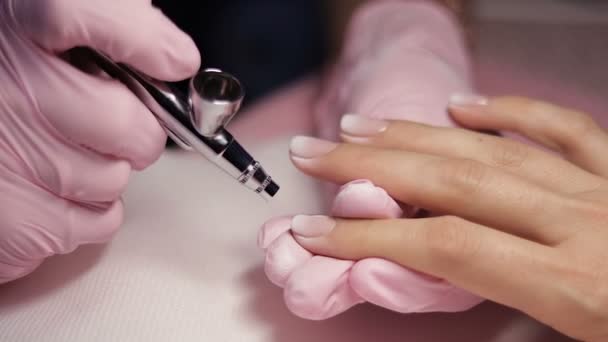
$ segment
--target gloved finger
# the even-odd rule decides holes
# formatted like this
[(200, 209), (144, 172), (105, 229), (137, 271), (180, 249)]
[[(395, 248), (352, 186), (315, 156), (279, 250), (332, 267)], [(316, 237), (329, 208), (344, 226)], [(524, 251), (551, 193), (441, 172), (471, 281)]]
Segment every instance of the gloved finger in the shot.
[[(26, 181), (3, 169), (1, 170), (0, 191), (7, 196), (0, 196), (0, 267), (0, 282), (12, 280), (25, 275), (37, 267), (45, 258), (55, 254), (69, 253), (82, 244), (106, 242), (121, 225), (124, 211), (122, 202), (118, 201), (94, 208), (90, 208), (78, 205), (74, 202), (58, 198), (44, 189)], [(33, 212), (31, 208), (38, 209)]]
[(0, 259), (0, 285), (23, 277), (29, 274), (35, 270), (41, 264), (43, 260), (29, 260), (23, 264), (15, 265), (11, 263), (6, 263)]
[[(266, 274), (274, 283), (285, 287), (285, 300), (290, 310), (296, 315), (310, 319), (324, 319), (336, 315), (361, 302), (361, 298), (354, 294), (349, 284), (348, 271), (353, 262), (328, 258), (314, 257), (294, 240), (292, 235), (284, 232), (291, 228), (292, 218), (281, 218), (270, 221), (272, 225), (266, 224), (260, 239), (262, 247), (279, 232), (283, 234), (270, 246), (265, 265)], [(402, 212), (398, 204), (383, 190), (374, 186), (371, 182), (364, 180), (351, 182), (341, 187), (334, 202), (333, 213), (340, 216), (369, 217), (385, 218), (390, 217), (400, 217)]]
[(535, 141), (559, 152), (575, 164), (586, 170), (601, 176), (608, 176), (608, 161), (604, 158), (598, 158), (608, 147), (608, 134), (594, 120), (591, 116), (575, 110), (563, 108), (546, 102), (520, 97), (503, 97), (488, 99), (481, 97), (474, 97), (454, 96), (450, 111), (453, 116), (460, 123), (467, 127), (479, 129), (491, 129), (512, 131), (523, 135)]
[(289, 231), (291, 227), (292, 216), (274, 218), (266, 222), (262, 227), (258, 235), (258, 246), (265, 251), (264, 271), (268, 279), (276, 285), (283, 288), (288, 278), (295, 269), (303, 264), (312, 257), (312, 254), (296, 243)]
[(258, 234), (257, 240), (257, 244), (260, 249), (267, 249), (277, 238), (290, 229), (291, 225), (292, 216), (279, 216), (271, 219), (264, 223)]
[(112, 202), (118, 199), (126, 189), (132, 169), (127, 161), (111, 159), (93, 152), (74, 146), (62, 145), (56, 141), (46, 142), (42, 139), (41, 144), (47, 145), (37, 145), (37, 150), (32, 153), (34, 159), (38, 159), (32, 166), (36, 172), (35, 177), (39, 178), (41, 184), (50, 192), (59, 197), (69, 200), (81, 202)]
[(57, 254), (67, 254), (84, 244), (105, 242), (114, 234), (121, 224), (124, 210), (122, 202), (118, 201), (105, 210), (99, 211), (77, 206), (66, 201), (58, 201), (63, 205), (65, 210), (60, 214), (65, 217), (56, 221), (48, 221), (49, 217), (45, 217), (46, 222), (41, 222), (34, 218), (11, 220), (5, 217), (1, 221), (2, 240), (0, 251), (0, 284), (20, 278), (34, 271), (42, 262), (45, 258)]
[(61, 207), (49, 213), (45, 216), (54, 219), (55, 225), (48, 224), (47, 231), (53, 234), (58, 244), (54, 245), (53, 249), (48, 251), (48, 255), (57, 254), (66, 254), (71, 252), (79, 246), (86, 244), (101, 243), (109, 241), (122, 224), (124, 213), (124, 205), (121, 199), (102, 206), (98, 206), (94, 207), (82, 205), (76, 205), (72, 202), (68, 201), (59, 201), (58, 206)]
[[(300, 246), (289, 232), (284, 232), (267, 247), (264, 268), (266, 276), (274, 284), (285, 289), (284, 294), (285, 301), (290, 311), (299, 316), (310, 319), (323, 319), (336, 315), (361, 302), (360, 298), (354, 294), (348, 282), (348, 271), (354, 262), (321, 257), (316, 257)], [(275, 233), (280, 229), (274, 229)], [(321, 274), (317, 273), (321, 270)]]
[(312, 254), (298, 244), (289, 232), (285, 232), (270, 244), (266, 250), (264, 269), (269, 280), (279, 287), (284, 287), (288, 279), (295, 270), (312, 258)]
[(134, 169), (141, 170), (157, 160), (165, 147), (166, 135), (158, 122), (143, 103), (122, 84), (114, 80), (98, 78), (84, 73), (70, 66), (57, 57), (49, 56), (44, 59), (44, 65), (35, 65), (39, 70), (31, 76), (34, 80), (32, 88), (40, 110), (54, 128), (65, 137), (75, 143), (84, 146), (100, 153), (129, 161)]
[(385, 259), (373, 258), (369, 258), (357, 261), (351, 270), (349, 284), (360, 297), (373, 304), (395, 311), (403, 313), (430, 312), (454, 312), (465, 311), (481, 303), (483, 299), (462, 289), (458, 288), (443, 280), (408, 269)]
[[(283, 287), (292, 272), (309, 260), (313, 255), (298, 245), (288, 231), (291, 227), (292, 216), (274, 218), (265, 223), (258, 234), (258, 247), (266, 249), (265, 268), (266, 275), (274, 284)], [(357, 209), (361, 207), (361, 201), (365, 201), (363, 205), (370, 209), (361, 213), (365, 215), (360, 217), (399, 217), (402, 213), (398, 205), (381, 189), (374, 187), (370, 181), (361, 180), (344, 185), (337, 195), (333, 212), (344, 215), (355, 214)], [(337, 286), (348, 286), (346, 282), (338, 285), (335, 278), (339, 278), (339, 274), (334, 278), (330, 276), (323, 279)], [(316, 294), (310, 294), (312, 298)]]
[(168, 81), (176, 81), (192, 76), (200, 67), (200, 56), (192, 39), (179, 29), (159, 10), (153, 7), (149, 2), (112, 0), (104, 1), (54, 0), (41, 1), (37, 0), (22, 0), (14, 2), (15, 19), (21, 28), (25, 30), (31, 39), (46, 49), (52, 51), (64, 51), (77, 46), (89, 46), (105, 53), (117, 61), (129, 64), (152, 77)]
[(314, 256), (291, 274), (285, 286), (284, 295), (285, 302), (290, 311), (296, 315), (306, 319), (315, 320), (322, 320), (336, 315), (363, 301), (349, 286), (349, 272), (354, 262), (347, 260), (341, 260), (319, 256)]
[[(258, 238), (258, 245), (263, 248), (268, 246), (265, 265), (265, 270), (268, 277), (273, 283), (286, 288), (285, 293), (285, 299), (289, 309), (297, 315), (311, 319), (323, 319), (336, 315), (361, 302), (361, 298), (355, 295), (350, 287), (348, 279), (348, 266), (353, 263), (330, 258), (320, 258), (314, 261), (311, 260), (312, 255), (295, 242), (292, 235), (284, 232), (290, 229), (292, 217), (280, 217), (267, 222), (262, 229)], [(376, 187), (369, 181), (359, 180), (347, 184), (342, 187), (337, 195), (334, 207), (334, 213), (346, 215), (351, 214), (356, 215), (358, 208), (365, 207), (369, 210), (359, 212), (370, 217), (384, 218), (393, 216), (399, 217), (402, 213), (397, 203), (389, 197), (384, 190)], [(322, 278), (316, 275), (320, 266), (324, 269)], [(291, 276), (295, 273), (301, 275)], [(302, 281), (306, 284), (298, 284)]]
[(331, 212), (335, 216), (349, 218), (397, 218), (403, 216), (403, 211), (394, 199), (392, 199), (384, 189), (377, 187), (369, 180), (356, 180), (348, 183), (341, 187), (334, 200)]

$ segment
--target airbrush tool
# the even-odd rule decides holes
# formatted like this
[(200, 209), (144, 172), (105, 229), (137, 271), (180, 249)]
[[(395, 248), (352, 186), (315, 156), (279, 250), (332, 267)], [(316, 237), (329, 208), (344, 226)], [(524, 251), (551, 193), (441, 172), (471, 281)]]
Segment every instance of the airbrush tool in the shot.
[(104, 54), (88, 48), (78, 48), (91, 59), (107, 74), (123, 82), (148, 108), (155, 116), (173, 141), (183, 149), (198, 152), (242, 184), (259, 194), (266, 199), (272, 198), (280, 188), (264, 170), (259, 162), (250, 155), (225, 128), (227, 124), (238, 111), (244, 96), (243, 86), (234, 76), (217, 69), (206, 69), (198, 72), (189, 82), (189, 94), (184, 94), (175, 85), (153, 79), (124, 64), (115, 62)]

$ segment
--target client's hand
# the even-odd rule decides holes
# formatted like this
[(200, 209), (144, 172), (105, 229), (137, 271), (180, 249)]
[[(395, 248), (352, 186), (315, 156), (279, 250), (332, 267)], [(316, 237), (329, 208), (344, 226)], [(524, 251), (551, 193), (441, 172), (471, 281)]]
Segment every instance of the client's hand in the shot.
[[(469, 65), (465, 46), (457, 23), (452, 16), (434, 2), (422, 1), (369, 1), (353, 15), (340, 56), (321, 83), (320, 96), (315, 102), (314, 118), (317, 125), (316, 136), (331, 140), (338, 139), (340, 118), (343, 113), (357, 113), (368, 118), (413, 121), (435, 126), (454, 126), (446, 110), (450, 94), (457, 92), (471, 92)], [(336, 315), (361, 302), (368, 302), (399, 312), (464, 311), (479, 303), (483, 300), (446, 282), (421, 274), (384, 259), (368, 258), (353, 262), (327, 257), (313, 256), (297, 244), (289, 232), (291, 218), (267, 221), (262, 230), (260, 242), (266, 253), (265, 272), (274, 283), (284, 289), (284, 299), (291, 312), (307, 319), (324, 319)], [(331, 215), (353, 218), (401, 218), (401, 213), (394, 210), (396, 203), (386, 192), (369, 182), (354, 182), (343, 187), (333, 201)], [(412, 206), (402, 206), (408, 217), (412, 212)], [(335, 197), (335, 191), (328, 191), (327, 200)], [(353, 123), (347, 118), (341, 122), (347, 126)], [(371, 124), (367, 130), (378, 128)]]
[[(291, 312), (303, 318), (320, 320), (336, 315), (359, 303), (368, 302), (399, 312), (458, 311), (465, 310), (479, 303), (480, 298), (443, 280), (428, 276), (384, 259), (370, 257), (360, 260), (343, 260), (312, 254), (297, 243), (291, 231), (292, 226), (306, 217), (298, 215), (296, 218), (283, 217), (270, 220), (261, 228), (258, 245), (266, 251), (265, 272), (270, 280), (278, 286), (284, 288), (284, 300)], [(399, 219), (404, 214), (399, 204), (388, 195), (385, 190), (375, 186), (369, 180), (355, 180), (341, 187), (334, 200), (331, 215), (344, 218), (383, 219)], [(321, 218), (310, 221), (313, 225), (322, 226), (325, 220)]]
[(348, 143), (338, 144), (311, 138), (294, 138), (291, 147), (292, 160), (300, 170), (316, 177), (341, 184), (355, 179), (368, 178), (394, 198), (442, 214), (431, 218), (359, 220), (297, 215), (290, 223), (291, 232), (299, 244), (314, 254), (349, 260), (358, 260), (371, 257), (383, 258), (439, 278), (486, 298), (519, 309), (570, 336), (588, 341), (606, 341), (608, 337), (608, 198), (608, 134), (587, 115), (546, 103), (520, 98), (500, 98), (456, 97), (450, 109), (454, 118), (465, 127), (482, 130), (501, 130), (514, 131), (562, 154), (564, 158), (515, 141), (456, 128), (438, 128), (407, 122), (381, 122), (359, 117), (346, 117), (350, 124), (343, 126), (342, 139)]

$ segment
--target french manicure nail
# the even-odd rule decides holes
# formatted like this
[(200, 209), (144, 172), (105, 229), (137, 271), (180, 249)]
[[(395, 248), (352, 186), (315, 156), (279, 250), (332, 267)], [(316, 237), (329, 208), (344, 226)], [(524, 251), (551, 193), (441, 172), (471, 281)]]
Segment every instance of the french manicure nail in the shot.
[(374, 186), (373, 182), (367, 179), (358, 179), (351, 181), (341, 186), (339, 190), (342, 191), (353, 186), (358, 185)]
[(332, 219), (330, 217), (318, 215), (313, 216), (301, 215), (297, 215), (292, 219), (291, 226), (292, 232), (297, 235), (308, 238), (312, 238), (319, 237), (326, 235), (332, 231), (335, 226), (336, 222)]
[(315, 138), (302, 136), (296, 136), (291, 140), (290, 147), (290, 151), (293, 156), (307, 159), (319, 157), (324, 155), (330, 152), (337, 147), (336, 143), (331, 142)]
[(456, 93), (451, 96), (449, 102), (451, 106), (484, 106), (488, 104), (488, 98), (480, 95), (472, 94)]
[(343, 133), (354, 136), (363, 137), (367, 137), (375, 135), (380, 133), (386, 130), (389, 123), (386, 121), (367, 118), (360, 115), (346, 114), (342, 116), (340, 124), (341, 129)]

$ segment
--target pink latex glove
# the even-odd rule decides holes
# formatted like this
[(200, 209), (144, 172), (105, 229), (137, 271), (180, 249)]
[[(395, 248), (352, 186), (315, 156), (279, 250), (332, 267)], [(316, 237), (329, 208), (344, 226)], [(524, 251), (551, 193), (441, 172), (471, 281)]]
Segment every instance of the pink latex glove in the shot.
[[(371, 1), (359, 10), (351, 23), (343, 54), (328, 79), (316, 113), (320, 136), (327, 139), (337, 139), (340, 113), (355, 113), (375, 118), (415, 121), (437, 126), (453, 126), (446, 110), (450, 94), (471, 92), (467, 55), (457, 24), (443, 9), (429, 1)], [(366, 301), (403, 313), (438, 311), (450, 312), (466, 310), (480, 303), (482, 299), (442, 281), (380, 259), (366, 259), (356, 262), (312, 255), (297, 244), (289, 232), (292, 222), (291, 218), (279, 218), (267, 222), (261, 230), (259, 244), (266, 250), (265, 271), (271, 281), (284, 289), (284, 298), (289, 309), (298, 316), (310, 319), (324, 319), (338, 314), (357, 304)], [(389, 218), (401, 215), (398, 205), (383, 190), (364, 180), (346, 185), (340, 190), (334, 201), (331, 215), (356, 218)]]
[(181, 80), (196, 72), (201, 61), (194, 42), (147, 1), (104, 0), (100, 1), (65, 0), (0, 0), (0, 284), (29, 274), (49, 255), (71, 252), (80, 244), (105, 242), (122, 223), (123, 209), (120, 197), (126, 186), (132, 169), (141, 170), (156, 160), (163, 150), (166, 137), (158, 123), (142, 103), (118, 82), (99, 75), (88, 74), (72, 66), (58, 55), (74, 46), (89, 46), (104, 52), (119, 61), (128, 63), (153, 77), (166, 80)]

